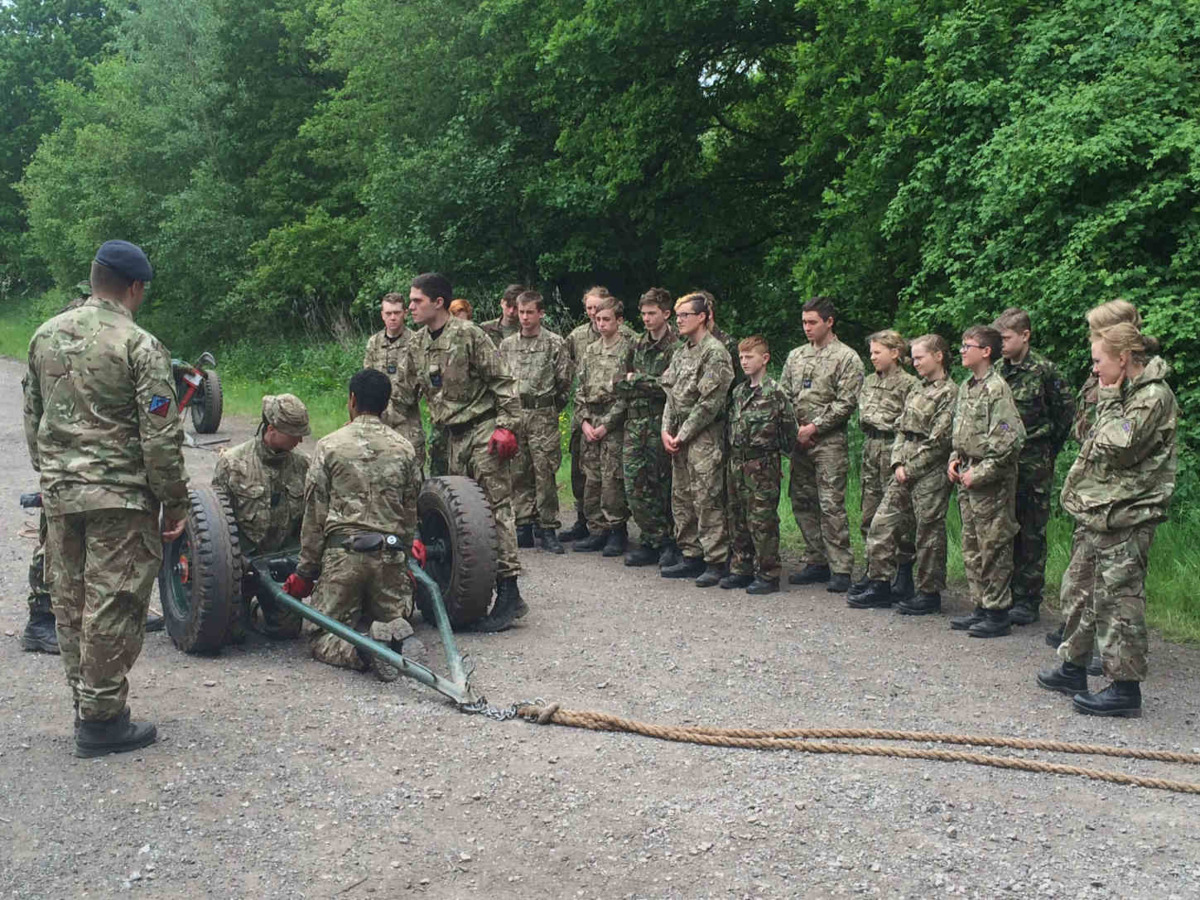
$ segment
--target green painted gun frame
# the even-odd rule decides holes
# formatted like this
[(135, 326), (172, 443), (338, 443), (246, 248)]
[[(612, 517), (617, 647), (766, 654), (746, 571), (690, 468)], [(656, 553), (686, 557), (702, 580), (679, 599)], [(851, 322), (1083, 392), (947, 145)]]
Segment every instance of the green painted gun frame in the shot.
[(272, 577), (270, 563), (276, 557), (266, 557), (253, 560), (251, 564), (259, 577), (260, 583), (268, 589), (276, 602), (342, 639), (398, 668), (403, 675), (414, 679), (442, 694), (461, 706), (476, 702), (469, 684), (470, 675), (459, 652), (437, 583), (413, 560), (408, 561), (409, 568), (417, 582), (431, 593), (436, 623), (450, 671), (450, 679), (444, 678), (399, 653), (346, 625), (323, 614), (285, 592), (281, 584)]

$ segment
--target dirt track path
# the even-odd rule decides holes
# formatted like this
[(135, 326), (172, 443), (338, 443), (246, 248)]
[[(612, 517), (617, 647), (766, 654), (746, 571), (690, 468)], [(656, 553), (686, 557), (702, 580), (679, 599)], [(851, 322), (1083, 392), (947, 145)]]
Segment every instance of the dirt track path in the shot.
[[(460, 897), (960, 896), (1195, 897), (1200, 883), (1200, 798), (955, 764), (703, 748), (461, 716), (414, 682), (390, 685), (314, 663), (299, 644), (249, 643), (212, 659), (184, 656), (162, 635), (151, 635), (131, 677), (134, 712), (159, 723), (160, 743), (136, 755), (85, 761), (70, 756), (71, 708), (57, 658), (21, 652), (26, 569), (33, 543), (18, 534), (30, 518), (16, 507), (17, 494), (34, 486), (20, 428), (19, 364), (0, 359), (0, 588), (0, 669), (0, 895), (16, 897), (109, 896), (128, 892), (148, 897)], [(608, 559), (524, 551), (522, 588), (533, 609), (522, 628), (504, 635), (461, 638), (477, 662), (476, 683), (497, 704), (535, 696), (648, 720), (761, 727), (854, 725), (1020, 735), (1187, 750), (1200, 748), (1196, 688), (1200, 651), (1155, 642), (1144, 719), (1112, 722), (1076, 716), (1065, 698), (1037, 689), (1033, 674), (1051, 660), (1042, 623), (1006, 639), (981, 642), (949, 631), (944, 621), (855, 611), (823, 591), (794, 589), (768, 599), (681, 586)], [(1200, 782), (1200, 769), (1089, 758), (1055, 760)], [(215, 454), (192, 449), (187, 458), (194, 482), (207, 482)], [(243, 438), (251, 424), (237, 421), (222, 433)]]

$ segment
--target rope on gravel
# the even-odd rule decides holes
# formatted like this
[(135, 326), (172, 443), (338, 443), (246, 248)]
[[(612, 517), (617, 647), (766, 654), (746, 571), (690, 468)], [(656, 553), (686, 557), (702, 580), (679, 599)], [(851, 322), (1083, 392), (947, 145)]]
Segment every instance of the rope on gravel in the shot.
[(889, 745), (836, 743), (811, 739), (854, 738), (996, 747), (1140, 759), (1200, 765), (1200, 754), (1017, 738), (861, 728), (823, 728), (775, 730), (731, 729), (696, 726), (665, 726), (628, 719), (601, 712), (564, 709), (555, 703), (544, 705), (518, 704), (517, 714), (528, 721), (601, 731), (626, 732), (663, 740), (704, 745), (767, 750), (788, 750), (824, 754), (841, 754), (961, 762), (1004, 769), (1077, 776), (1105, 782), (1200, 795), (1200, 784), (1041, 761), (953, 750)]

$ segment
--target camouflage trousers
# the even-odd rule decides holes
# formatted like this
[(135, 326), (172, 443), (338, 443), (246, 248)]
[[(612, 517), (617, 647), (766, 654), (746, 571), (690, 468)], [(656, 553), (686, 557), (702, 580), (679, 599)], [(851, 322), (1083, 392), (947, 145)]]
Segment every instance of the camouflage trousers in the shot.
[(724, 421), (720, 420), (703, 430), (672, 457), (672, 510), (675, 523), (675, 538), (680, 551), (687, 557), (702, 558), (711, 565), (724, 565), (729, 555), (727, 531), (724, 453)]
[(755, 457), (745, 458), (731, 447), (727, 470), (729, 529), (731, 542), (730, 571), (735, 574), (746, 575), (759, 574), (768, 579), (778, 579), (781, 574), (779, 550), (780, 539), (778, 510), (781, 488), (781, 460), (777, 450)]
[(49, 589), (46, 583), (45, 552), (47, 537), (47, 520), (44, 510), (40, 510), (38, 541), (29, 568), (28, 579), (30, 591), (27, 601), (30, 615), (52, 613), (52, 603)]
[(560, 528), (558, 495), (556, 477), (562, 456), (558, 414), (553, 408), (522, 410), (518, 434), (519, 453), (512, 461), (512, 501), (517, 526), (536, 524), (545, 529), (556, 531)]
[(1047, 551), (1046, 533), (1051, 511), (1051, 495), (1054, 477), (1054, 459), (1048, 449), (1038, 455), (1025, 455), (1019, 460), (1016, 491), (1016, 514), (1019, 530), (1012, 543), (1014, 563), (1012, 590), (1014, 603), (1041, 604), (1043, 597)]
[(900, 549), (901, 536), (912, 534), (915, 522), (914, 584), (919, 593), (941, 593), (946, 583), (947, 549), (946, 517), (952, 487), (942, 464), (920, 477), (902, 484), (893, 478), (873, 518), (866, 543), (867, 573), (869, 579), (890, 581), (894, 579), (903, 560)]
[(445, 430), (449, 475), (460, 475), (472, 478), (478, 483), (492, 510), (495, 522), (498, 549), (497, 560), (497, 578), (515, 577), (521, 574), (517, 551), (515, 521), (511, 496), (512, 488), (510, 461), (501, 459), (498, 455), (488, 452), (488, 443), (496, 427), (496, 420), (491, 416), (456, 434)]
[(661, 409), (657, 415), (650, 417), (626, 418), (622, 458), (627, 499), (631, 514), (639, 529), (642, 544), (659, 549), (673, 534), (673, 524), (671, 512), (671, 458), (662, 445), (661, 436)]
[(581, 515), (584, 508), (585, 475), (582, 465), (582, 448), (583, 440), (581, 424), (578, 420), (573, 420), (568, 446), (571, 464), (570, 469), (571, 487), (576, 509)]
[(80, 718), (90, 721), (107, 720), (120, 714), (125, 707), (128, 690), (127, 674), (142, 651), (148, 602), (163, 556), (157, 512), (126, 509), (104, 509), (49, 516), (46, 549), (47, 574), (57, 625), (57, 634), (66, 677), (78, 707)]
[(1144, 681), (1147, 675), (1148, 638), (1145, 620), (1145, 577), (1156, 525), (1148, 524), (1101, 533), (1077, 524), (1074, 532), (1071, 559), (1062, 581), (1061, 596), (1064, 615), (1064, 638), (1057, 651), (1060, 658), (1082, 666), (1088, 663), (1095, 643), (1103, 662), (1104, 674), (1112, 681)]
[[(861, 505), (861, 533), (865, 546), (873, 519), (894, 478), (891, 462), (892, 439), (865, 437), (863, 445), (860, 473)], [(914, 560), (913, 532), (911, 527), (907, 530), (893, 531), (892, 536), (896, 548), (899, 564), (904, 565)]]
[(805, 563), (817, 565), (827, 565), (836, 573), (850, 573), (854, 564), (845, 501), (849, 461), (847, 434), (844, 429), (820, 437), (815, 445), (804, 449), (796, 448), (792, 454), (789, 493), (793, 514), (805, 541)]
[(418, 467), (424, 472), (426, 457), (426, 435), (421, 420), (419, 410), (413, 415), (406, 417), (397, 413), (391, 407), (381, 420), (409, 440), (414, 449)]
[[(412, 587), (404, 554), (380, 551), (365, 553), (327, 546), (322, 555), (320, 576), (310, 602), (316, 610), (385, 644), (402, 640), (414, 632), (407, 619), (413, 614)], [(303, 627), (313, 658), (330, 665), (362, 671), (370, 667), (353, 645), (306, 620)]]
[(962, 553), (971, 599), (975, 606), (987, 609), (1006, 610), (1012, 606), (1012, 541), (1018, 527), (1015, 516), (1015, 496), (1016, 472), (1015, 468), (1000, 474), (997, 480), (985, 486), (966, 489), (959, 487), (958, 496), (962, 525)]
[(583, 506), (589, 529), (593, 534), (608, 531), (626, 525), (629, 513), (625, 492), (624, 472), (622, 460), (624, 435), (622, 428), (608, 434), (600, 441), (583, 440), (581, 448), (581, 463), (585, 478)]

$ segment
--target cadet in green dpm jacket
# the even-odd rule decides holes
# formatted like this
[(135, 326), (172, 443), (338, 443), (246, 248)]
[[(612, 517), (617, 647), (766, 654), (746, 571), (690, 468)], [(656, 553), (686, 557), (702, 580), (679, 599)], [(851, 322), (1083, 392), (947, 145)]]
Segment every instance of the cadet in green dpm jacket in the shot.
[[(1144, 586), (1148, 557), (1157, 524), (1165, 520), (1175, 483), (1177, 410), (1176, 399), (1164, 379), (1167, 367), (1151, 355), (1158, 343), (1124, 322), (1093, 336), (1092, 355), (1098, 386), (1095, 421), (1065, 481), (1061, 496), (1062, 507), (1077, 521), (1072, 558), (1062, 586), (1085, 600), (1071, 606), (1079, 612), (1067, 621), (1064, 639), (1058, 650), (1061, 667), (1038, 674), (1041, 686), (1073, 695), (1075, 708), (1084, 714), (1139, 717), (1141, 709), (1140, 684), (1147, 676), (1147, 641)], [(1112, 682), (1103, 692), (1087, 693), (1086, 666), (1094, 641), (1098, 642), (1104, 673)]]

